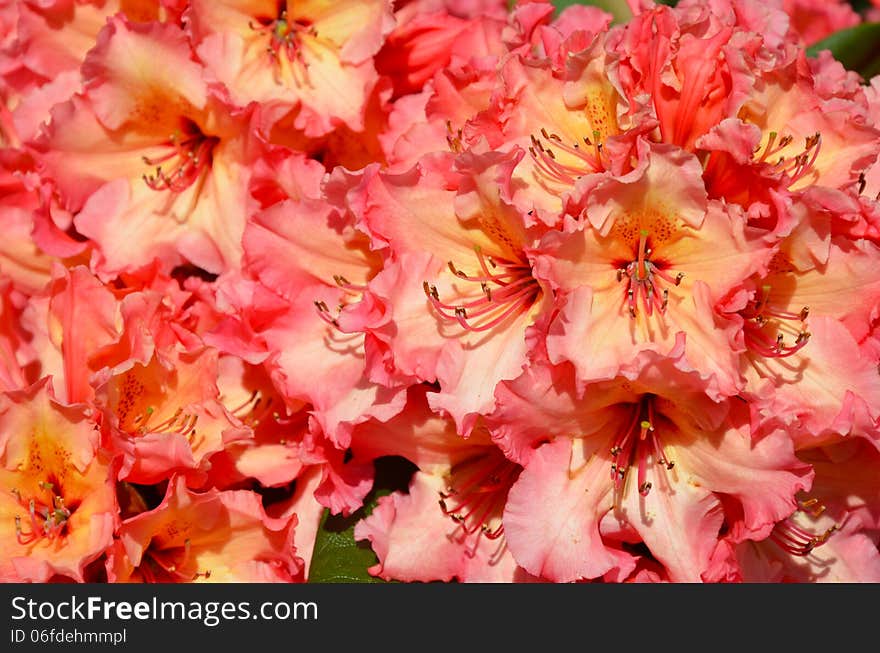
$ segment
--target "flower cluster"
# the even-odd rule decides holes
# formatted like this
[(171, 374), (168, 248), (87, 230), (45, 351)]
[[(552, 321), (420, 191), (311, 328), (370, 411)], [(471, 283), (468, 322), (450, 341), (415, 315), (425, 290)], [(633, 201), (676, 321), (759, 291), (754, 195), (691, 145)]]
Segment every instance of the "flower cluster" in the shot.
[(547, 1), (390, 0), (24, 0), (0, 3), (0, 396), (0, 581), (305, 581), (321, 516), (357, 512), (373, 484), (376, 458), (402, 456), (416, 467), (407, 489), (384, 496), (354, 531), (378, 556), (372, 575), (406, 581), (880, 581), (880, 76), (867, 83), (825, 53), (808, 58), (804, 46), (859, 20), (843, 3), (682, 0), (676, 7), (631, 1), (633, 17), (622, 25), (594, 7), (574, 6), (557, 14)]

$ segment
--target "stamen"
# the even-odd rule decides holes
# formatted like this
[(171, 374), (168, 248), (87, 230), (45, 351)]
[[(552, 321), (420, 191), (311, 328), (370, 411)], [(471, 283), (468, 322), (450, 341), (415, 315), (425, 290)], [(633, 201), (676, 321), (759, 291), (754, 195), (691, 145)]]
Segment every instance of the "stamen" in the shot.
[[(788, 176), (788, 186), (793, 185), (812, 170), (821, 149), (822, 134), (818, 132), (805, 138), (804, 149), (801, 153), (790, 157), (780, 156), (773, 166)], [(793, 138), (790, 134), (782, 138), (776, 147), (772, 147), (775, 137), (775, 132), (771, 132), (767, 147), (758, 162), (765, 162), (768, 157), (776, 154), (793, 142)]]
[(477, 332), (488, 331), (525, 312), (533, 305), (540, 293), (540, 286), (532, 276), (528, 264), (518, 261), (496, 261), (482, 252), (481, 247), (474, 248), (480, 272), (467, 273), (458, 268), (452, 260), (447, 263), (449, 269), (454, 276), (463, 281), (479, 284), (479, 295), (455, 304), (441, 301), (437, 287), (423, 280), (423, 290), (433, 309), (443, 318), (457, 322), (465, 330)]
[[(786, 358), (800, 351), (809, 341), (810, 334), (806, 329), (806, 323), (810, 310), (806, 305), (797, 313), (776, 308), (769, 304), (772, 287), (768, 284), (763, 284), (760, 296), (741, 313), (745, 320), (744, 336), (746, 345), (754, 352), (762, 356), (776, 358)], [(772, 319), (790, 329), (796, 326), (792, 323), (799, 322), (793, 346), (786, 344), (784, 334), (778, 331), (773, 337), (766, 331)]]
[(638, 280), (645, 280), (649, 276), (645, 264), (645, 249), (647, 238), (649, 234), (646, 230), (641, 230), (640, 235), (638, 255), (638, 265), (637, 269), (638, 273)]
[(168, 190), (174, 193), (182, 192), (194, 184), (198, 183), (196, 197), (200, 193), (206, 174), (212, 163), (212, 155), (215, 145), (219, 142), (219, 138), (206, 136), (196, 124), (187, 120), (182, 130), (171, 135), (159, 146), (167, 148), (165, 152), (155, 157), (142, 157), (143, 162), (150, 167), (155, 167), (154, 173), (141, 175), (144, 181), (151, 189), (158, 191)]
[[(582, 149), (579, 143), (575, 142), (569, 145), (556, 133), (549, 132), (543, 126), (540, 130), (540, 136), (544, 141), (534, 134), (530, 135), (531, 144), (528, 149), (538, 172), (553, 181), (567, 185), (574, 184), (582, 175), (605, 170), (605, 164), (602, 158), (602, 147), (598, 140), (600, 133), (594, 132), (596, 144), (587, 137), (583, 137), (584, 143), (589, 147), (594, 147), (594, 152)], [(564, 153), (567, 162), (563, 163), (557, 153)]]
[(21, 515), (14, 515), (16, 541), (21, 545), (28, 545), (43, 538), (52, 540), (62, 536), (72, 512), (65, 504), (64, 498), (55, 492), (55, 484), (48, 481), (39, 481), (37, 485), (40, 489), (51, 493), (51, 498), (46, 502), (32, 498), (25, 501), (20, 491), (14, 487), (11, 491), (22, 507), (26, 508), (30, 521), (30, 531), (24, 532)]
[(610, 474), (616, 493), (622, 491), (630, 467), (637, 466), (637, 489), (642, 496), (647, 496), (654, 485), (648, 478), (648, 461), (649, 455), (654, 464), (662, 465), (664, 470), (672, 470), (675, 464), (664, 454), (659, 435), (655, 430), (654, 404), (652, 395), (645, 395), (638, 403), (633, 405), (631, 417), (626, 428), (619, 432), (610, 449), (612, 460)]
[(276, 19), (262, 18), (257, 22), (249, 21), (250, 29), (269, 38), (265, 50), (273, 65), (273, 72), (276, 84), (284, 85), (289, 83), (298, 86), (313, 86), (309, 73), (309, 65), (303, 54), (304, 36), (314, 41), (323, 41), (316, 28), (306, 19), (289, 17), (287, 12), (284, 8)]
[(770, 535), (770, 539), (787, 552), (795, 556), (804, 557), (808, 555), (816, 548), (825, 543), (838, 528), (836, 523), (819, 535), (814, 534), (796, 525), (790, 517), (776, 525)]
[(498, 450), (492, 449), (488, 453), (479, 454), (456, 465), (450, 470), (447, 491), (440, 493), (439, 504), (443, 513), (455, 522), (456, 528), (448, 536), (452, 540), (462, 544), (467, 537), (476, 536), (468, 555), (473, 556), (482, 537), (495, 541), (503, 536), (504, 530), (500, 518), (510, 488), (519, 476), (521, 467), (505, 458)]

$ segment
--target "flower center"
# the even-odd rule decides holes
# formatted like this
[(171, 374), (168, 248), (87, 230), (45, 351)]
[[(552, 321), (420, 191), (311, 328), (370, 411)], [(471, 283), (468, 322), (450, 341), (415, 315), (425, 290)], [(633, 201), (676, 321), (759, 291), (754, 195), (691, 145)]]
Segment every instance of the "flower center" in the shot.
[(626, 428), (618, 433), (613, 442), (610, 452), (612, 459), (610, 476), (614, 483), (615, 493), (619, 495), (623, 490), (630, 467), (637, 466), (638, 491), (643, 497), (649, 493), (653, 485), (647, 478), (648, 459), (651, 458), (653, 463), (660, 465), (666, 470), (672, 470), (675, 464), (665, 455), (660, 437), (656, 430), (653, 395), (645, 395), (638, 403), (634, 404)]
[[(448, 475), (446, 491), (440, 493), (439, 505), (442, 511), (456, 523), (456, 528), (449, 536), (461, 544), (470, 536), (476, 536), (469, 555), (474, 556), (482, 536), (492, 541), (503, 537), (504, 529), (501, 518), (509, 490), (518, 477), (522, 467), (505, 458), (496, 448), (489, 452), (474, 456), (452, 467)], [(491, 559), (497, 559), (504, 548), (503, 542)]]
[(191, 540), (187, 538), (182, 546), (172, 547), (160, 549), (151, 542), (144, 554), (142, 562), (138, 569), (142, 574), (145, 582), (151, 583), (164, 582), (192, 582), (201, 577), (208, 579), (211, 575), (211, 571), (200, 572), (192, 570), (194, 560), (191, 559)]
[[(260, 17), (255, 20), (250, 20), (248, 24), (251, 29), (261, 36), (268, 37), (267, 53), (274, 65), (276, 83), (281, 84), (286, 80), (290, 80), (297, 86), (300, 82), (309, 85), (308, 72), (308, 65), (303, 57), (302, 38), (305, 34), (314, 39), (318, 38), (318, 33), (311, 20), (303, 17), (297, 18), (291, 18), (286, 9), (281, 9), (277, 16), (272, 18)], [(289, 64), (297, 62), (304, 77), (301, 81), (292, 76)]]
[(41, 539), (55, 540), (65, 536), (68, 521), (76, 507), (66, 505), (63, 496), (56, 491), (56, 485), (48, 481), (41, 481), (38, 485), (43, 492), (41, 496), (34, 497), (26, 501), (17, 489), (12, 490), (20, 505), (27, 509), (29, 521), (29, 530), (25, 530), (22, 515), (15, 515), (14, 519), (17, 541), (23, 545), (31, 544)]
[(531, 268), (527, 263), (494, 258), (484, 254), (479, 247), (474, 247), (479, 270), (471, 274), (458, 269), (452, 260), (448, 262), (448, 267), (455, 276), (464, 281), (480, 287), (479, 294), (457, 304), (452, 304), (441, 301), (437, 287), (424, 280), (423, 287), (426, 296), (434, 309), (445, 319), (457, 321), (465, 330), (477, 332), (487, 331), (526, 312), (535, 302), (541, 292), (540, 286), (531, 273)]
[(647, 229), (640, 229), (636, 258), (617, 268), (617, 282), (626, 281), (625, 289), (627, 306), (631, 318), (636, 318), (638, 306), (640, 303), (649, 317), (656, 311), (662, 313), (667, 309), (669, 294), (669, 286), (679, 286), (685, 275), (680, 272), (674, 277), (670, 274), (668, 265), (658, 260), (651, 260), (652, 250), (648, 245), (650, 233)]
[(204, 441), (204, 435), (199, 435), (196, 427), (199, 416), (195, 414), (187, 413), (180, 407), (170, 417), (156, 424), (150, 424), (155, 411), (154, 407), (148, 406), (143, 413), (134, 418), (136, 429), (133, 435), (142, 436), (148, 433), (154, 434), (177, 435), (183, 436), (190, 445), (194, 449)]
[(165, 148), (165, 152), (155, 157), (142, 157), (144, 163), (156, 169), (152, 175), (145, 174), (141, 177), (151, 189), (158, 191), (169, 190), (178, 194), (197, 183), (196, 196), (198, 196), (212, 163), (214, 148), (219, 141), (218, 137), (206, 136), (194, 122), (186, 120), (184, 126), (173, 133), (159, 146)]

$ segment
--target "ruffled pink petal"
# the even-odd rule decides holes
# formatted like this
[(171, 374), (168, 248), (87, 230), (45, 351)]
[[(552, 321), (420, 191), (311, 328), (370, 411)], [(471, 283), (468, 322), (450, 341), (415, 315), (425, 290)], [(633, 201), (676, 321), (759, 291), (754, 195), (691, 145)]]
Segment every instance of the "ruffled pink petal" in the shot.
[[(0, 539), (4, 553), (0, 562), (0, 577), (6, 582), (46, 582), (55, 573), (82, 583), (85, 566), (97, 559), (110, 544), (116, 527), (118, 510), (115, 488), (116, 469), (104, 452), (98, 448), (99, 434), (94, 421), (89, 419), (85, 404), (62, 405), (53, 396), (50, 379), (46, 377), (24, 389), (0, 394)], [(62, 517), (56, 512), (59, 500), (66, 509)]]
[(70, 270), (62, 269), (50, 289), (49, 318), (48, 331), (54, 345), (61, 351), (64, 365), (64, 384), (58, 383), (59, 398), (72, 403), (91, 401), (95, 395), (89, 381), (96, 370), (89, 364), (90, 357), (101, 348), (119, 340), (121, 333), (121, 317), (116, 299), (108, 288), (83, 267), (77, 267)]
[(673, 458), (677, 468), (687, 475), (685, 482), (725, 495), (731, 495), (741, 504), (743, 512), (742, 531), (753, 539), (764, 537), (776, 522), (788, 516), (796, 506), (794, 496), (798, 491), (809, 489), (813, 474), (810, 466), (800, 462), (795, 456), (790, 438), (782, 431), (774, 431), (762, 437), (753, 438), (742, 410), (737, 410), (726, 425), (714, 433), (695, 430), (686, 418), (676, 420), (684, 446), (676, 446)]
[[(96, 115), (108, 129), (119, 129), (126, 121), (141, 119), (148, 128), (161, 129), (174, 121), (176, 115), (202, 109), (207, 102), (207, 86), (202, 74), (202, 67), (194, 61), (186, 34), (175, 25), (158, 23), (140, 24), (129, 22), (118, 16), (110, 19), (98, 37), (96, 47), (90, 51), (83, 64), (83, 75)], [(158, 58), (168, 63), (168, 68), (154, 66)]]
[(567, 296), (565, 304), (551, 326), (547, 338), (548, 353), (552, 362), (571, 361), (575, 366), (580, 384), (610, 379), (625, 370), (633, 370), (633, 350), (657, 352), (681, 361), (680, 370), (687, 372), (695, 369), (702, 375), (713, 395), (720, 397), (736, 394), (741, 386), (735, 340), (737, 324), (721, 319), (711, 308), (708, 289), (702, 281), (693, 285), (690, 297), (682, 300), (671, 299), (665, 316), (655, 318), (661, 327), (655, 329), (648, 319), (631, 320), (626, 314), (624, 294), (609, 299), (609, 293), (595, 293), (587, 286), (576, 289)]
[(748, 389), (761, 421), (778, 421), (788, 426), (798, 449), (836, 441), (851, 433), (877, 439), (877, 422), (880, 403), (880, 383), (875, 364), (863, 357), (858, 346), (846, 328), (835, 319), (819, 316), (810, 320), (810, 340), (800, 351), (786, 358), (779, 359), (751, 356), (745, 373), (749, 381)]
[(296, 295), (304, 285), (318, 283), (333, 285), (336, 277), (342, 282), (362, 286), (369, 280), (378, 264), (377, 258), (369, 249), (369, 242), (363, 235), (355, 231), (340, 218), (337, 210), (325, 202), (316, 200), (286, 201), (274, 205), (256, 215), (246, 228), (243, 242), (246, 255), (246, 265), (266, 286), (278, 294), (287, 297)]
[(617, 567), (631, 568), (631, 556), (622, 551), (608, 548), (603, 544), (598, 525), (603, 514), (612, 508), (612, 483), (608, 476), (608, 462), (592, 455), (595, 451), (585, 442), (560, 438), (539, 448), (510, 491), (504, 514), (505, 533), (510, 550), (517, 562), (532, 574), (555, 582), (567, 582), (600, 576)]
[(155, 509), (138, 515), (124, 522), (119, 533), (126, 555), (143, 580), (162, 580), (166, 582), (267, 582), (289, 582), (300, 570), (302, 562), (295, 554), (293, 544), (295, 517), (273, 518), (267, 516), (257, 495), (249, 491), (235, 491), (194, 493), (188, 490), (180, 478), (170, 482), (164, 501)]
[(456, 524), (444, 515), (438, 504), (438, 497), (445, 487), (442, 478), (417, 471), (410, 484), (408, 493), (397, 492), (381, 499), (371, 515), (355, 526), (355, 539), (369, 540), (380, 561), (369, 572), (386, 580), (417, 581), (506, 582), (514, 581), (517, 566), (512, 556), (504, 550), (504, 541), (481, 538), (474, 550), (469, 541), (461, 542), (455, 538)]
[(385, 422), (373, 420), (357, 425), (353, 430), (351, 448), (356, 458), (368, 460), (391, 455), (402, 456), (414, 464), (423, 472), (439, 474), (441, 469), (447, 469), (455, 463), (476, 454), (491, 443), (484, 429), (475, 429), (467, 439), (457, 436), (454, 422), (435, 413), (428, 407), (428, 388), (423, 384), (409, 387), (406, 407), (397, 415)]

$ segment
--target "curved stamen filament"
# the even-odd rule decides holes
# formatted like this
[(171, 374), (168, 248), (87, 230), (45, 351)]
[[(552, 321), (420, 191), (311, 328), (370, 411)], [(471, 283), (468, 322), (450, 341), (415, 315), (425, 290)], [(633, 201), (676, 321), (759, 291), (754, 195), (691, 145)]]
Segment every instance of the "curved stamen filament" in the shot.
[(646, 497), (654, 485), (647, 478), (649, 455), (653, 463), (661, 465), (667, 470), (673, 469), (674, 463), (665, 455), (659, 435), (656, 431), (656, 422), (654, 412), (653, 397), (647, 395), (633, 406), (631, 416), (625, 429), (620, 431), (613, 442), (610, 452), (612, 459), (610, 476), (614, 484), (615, 491), (621, 492), (629, 469), (634, 464), (637, 468), (637, 485), (639, 493)]
[[(766, 161), (768, 157), (775, 155), (789, 145), (793, 141), (793, 137), (789, 135), (785, 135), (780, 139), (778, 145), (776, 141), (778, 134), (775, 130), (769, 133), (768, 143), (763, 149), (762, 155), (758, 160), (760, 163)], [(760, 145), (756, 151), (760, 151)]]
[(635, 258), (628, 263), (616, 269), (618, 283), (626, 278), (625, 301), (630, 317), (636, 318), (639, 304), (641, 304), (649, 317), (655, 312), (664, 313), (667, 309), (669, 298), (669, 287), (663, 288), (664, 283), (670, 286), (680, 286), (685, 274), (680, 272), (673, 277), (667, 270), (661, 268), (661, 262), (651, 260), (652, 250), (648, 243), (650, 232), (641, 228)]
[(212, 163), (212, 152), (219, 139), (205, 136), (196, 125), (190, 125), (183, 134), (179, 133), (171, 134), (162, 146), (169, 149), (166, 153), (153, 157), (141, 157), (146, 165), (156, 168), (154, 174), (141, 176), (145, 183), (152, 189), (158, 191), (168, 190), (175, 193), (180, 193), (198, 181), (200, 191), (205, 175)]
[(640, 235), (637, 264), (637, 278), (641, 281), (647, 279), (648, 273), (645, 262), (645, 252), (648, 233), (646, 230), (641, 230)]
[(367, 290), (367, 286), (363, 284), (356, 284), (352, 283), (345, 277), (341, 275), (333, 275), (334, 282), (341, 288), (353, 294), (361, 294)]
[[(191, 582), (201, 577), (210, 578), (212, 571), (186, 573), (185, 569), (190, 561), (191, 555), (191, 540), (187, 538), (183, 545), (159, 551), (150, 546), (145, 553), (143, 562), (139, 568), (146, 582), (155, 583), (164, 580)], [(162, 578), (157, 577), (156, 571), (162, 574)]]
[(821, 134), (817, 133), (805, 139), (805, 148), (804, 152), (797, 156), (786, 166), (785, 171), (790, 177), (790, 185), (795, 183), (809, 172), (813, 167), (818, 157), (821, 147)]
[[(606, 168), (602, 158), (602, 145), (599, 141), (599, 132), (594, 132), (593, 142), (587, 137), (583, 137), (584, 148), (577, 142), (568, 145), (558, 134), (548, 132), (543, 127), (540, 131), (541, 139), (534, 134), (530, 135), (531, 144), (528, 150), (538, 170), (544, 175), (552, 180), (569, 185), (574, 183), (585, 174), (602, 171)], [(576, 163), (562, 163), (557, 157), (556, 151), (565, 153), (569, 159), (574, 158)]]
[(356, 284), (351, 282), (343, 275), (335, 274), (333, 277), (334, 284), (347, 293), (335, 307), (336, 317), (332, 314), (330, 309), (326, 302), (322, 300), (314, 300), (314, 304), (321, 319), (338, 331), (342, 332), (339, 322), (338, 317), (348, 303), (358, 301), (368, 289), (367, 284)]
[(793, 555), (801, 557), (809, 555), (813, 550), (826, 542), (834, 532), (838, 531), (838, 526), (834, 525), (818, 535), (805, 530), (794, 523), (790, 517), (776, 525), (770, 535), (770, 539), (785, 551)]
[[(776, 308), (769, 304), (771, 288), (770, 284), (764, 284), (761, 290), (761, 296), (741, 314), (745, 319), (744, 337), (746, 345), (754, 352), (765, 357), (784, 358), (793, 355), (802, 349), (809, 342), (810, 334), (806, 328), (806, 321), (809, 315), (809, 307), (805, 306), (797, 313)], [(765, 332), (771, 319), (785, 323), (799, 322), (798, 331), (794, 344), (786, 344), (784, 336), (781, 332), (777, 332), (774, 337)]]
[(473, 549), (474, 553), (481, 536), (491, 540), (498, 540), (504, 533), (503, 525), (498, 520), (503, 509), (510, 488), (519, 476), (521, 467), (503, 457), (500, 452), (494, 450), (486, 454), (482, 454), (454, 466), (450, 473), (447, 489), (441, 493), (439, 502), (442, 512), (456, 522), (458, 528), (450, 536), (458, 532), (457, 541), (463, 542), (465, 538), (477, 534)]
[(480, 284), (481, 296), (454, 304), (441, 301), (436, 285), (423, 281), (423, 290), (433, 309), (444, 319), (457, 321), (465, 330), (477, 332), (487, 331), (528, 310), (533, 304), (540, 292), (540, 286), (531, 275), (530, 266), (521, 262), (497, 261), (483, 254), (480, 248), (475, 247), (477, 258), (481, 273), (469, 274), (462, 271), (450, 260), (448, 267), (459, 280)]

